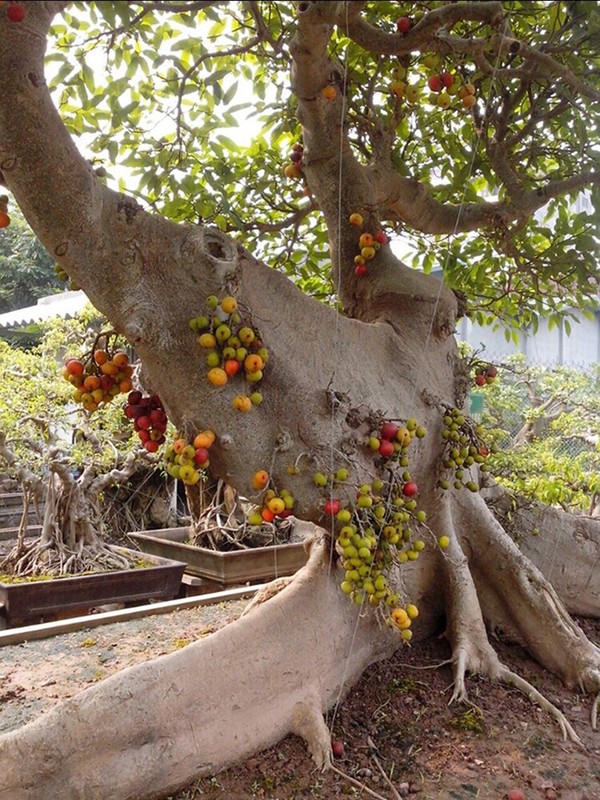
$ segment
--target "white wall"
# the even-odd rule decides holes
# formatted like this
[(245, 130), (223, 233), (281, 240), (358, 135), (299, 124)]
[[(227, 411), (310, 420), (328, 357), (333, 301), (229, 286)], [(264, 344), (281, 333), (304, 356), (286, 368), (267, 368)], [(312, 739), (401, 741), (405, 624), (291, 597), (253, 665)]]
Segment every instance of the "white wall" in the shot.
[(600, 362), (600, 311), (597, 311), (592, 321), (581, 315), (578, 323), (571, 319), (571, 334), (567, 335), (563, 327), (555, 327), (549, 330), (547, 324), (541, 321), (538, 330), (535, 334), (528, 331), (521, 332), (518, 346), (512, 341), (507, 342), (502, 328), (495, 331), (490, 327), (481, 327), (466, 319), (459, 320), (456, 336), (459, 340), (468, 342), (474, 349), (478, 349), (483, 345), (485, 349), (484, 357), (497, 360), (514, 353), (525, 353), (528, 363), (551, 366), (560, 365), (583, 367)]

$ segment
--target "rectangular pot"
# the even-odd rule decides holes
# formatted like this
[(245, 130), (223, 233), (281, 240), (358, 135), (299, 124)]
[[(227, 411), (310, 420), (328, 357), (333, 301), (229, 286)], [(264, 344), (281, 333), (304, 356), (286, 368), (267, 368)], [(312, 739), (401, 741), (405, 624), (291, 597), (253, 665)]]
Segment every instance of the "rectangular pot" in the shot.
[(308, 557), (302, 543), (285, 544), (231, 551), (218, 551), (184, 543), (189, 537), (189, 528), (168, 528), (139, 533), (128, 533), (129, 537), (146, 553), (183, 561), (187, 563), (186, 572), (220, 583), (225, 586), (269, 580), (282, 576), (292, 575), (306, 563)]
[[(151, 566), (123, 570), (12, 584), (0, 582), (0, 616), (8, 627), (53, 619), (78, 613), (85, 613), (97, 606), (117, 603), (127, 605), (140, 604), (148, 600), (163, 600), (172, 599), (178, 595), (182, 577), (186, 567), (184, 562), (145, 554), (143, 559), (152, 562)], [(124, 547), (114, 547), (118, 551), (140, 556), (139, 552)]]

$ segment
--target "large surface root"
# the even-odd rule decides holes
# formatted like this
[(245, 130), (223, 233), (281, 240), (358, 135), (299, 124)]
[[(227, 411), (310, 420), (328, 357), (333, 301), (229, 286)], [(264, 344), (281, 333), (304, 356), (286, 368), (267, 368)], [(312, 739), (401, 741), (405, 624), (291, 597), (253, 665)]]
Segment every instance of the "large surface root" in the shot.
[(511, 496), (498, 485), (485, 488), (483, 496), (504, 528), (516, 542), (523, 555), (535, 564), (557, 592), (569, 613), (579, 616), (597, 617), (600, 612), (600, 519), (588, 516), (570, 514), (561, 510)]
[(339, 578), (327, 566), (328, 546), (321, 540), (315, 541), (307, 564), (287, 587), (248, 614), (202, 640), (172, 654), (127, 669), (69, 699), (34, 722), (0, 738), (0, 800), (146, 800), (163, 797), (201, 775), (211, 775), (294, 732), (304, 737), (317, 763), (328, 764), (330, 743), (322, 713), (352, 687), (369, 663), (392, 654), (398, 645), (398, 637), (376, 623), (374, 614), (362, 615), (339, 590)]
[(479, 498), (459, 496), (451, 504), (441, 504), (436, 521), (450, 537), (451, 545), (442, 558), (447, 590), (447, 634), (452, 646), (454, 671), (454, 689), (451, 701), (467, 699), (465, 679), (468, 672), (481, 674), (519, 689), (557, 720), (564, 737), (579, 743), (579, 738), (565, 716), (530, 684), (501, 663), (488, 638), (488, 632), (521, 644), (546, 668), (558, 675), (566, 685), (590, 692), (600, 692), (600, 651), (569, 616), (555, 591), (533, 564), (526, 560)]

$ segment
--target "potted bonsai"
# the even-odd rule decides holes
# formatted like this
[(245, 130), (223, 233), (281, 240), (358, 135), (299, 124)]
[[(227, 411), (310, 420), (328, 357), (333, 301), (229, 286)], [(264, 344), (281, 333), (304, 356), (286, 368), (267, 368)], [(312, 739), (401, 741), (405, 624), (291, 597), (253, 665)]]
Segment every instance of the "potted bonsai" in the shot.
[(307, 555), (303, 543), (295, 531), (295, 518), (290, 515), (268, 519), (252, 520), (252, 508), (248, 500), (241, 497), (232, 487), (220, 480), (206, 480), (185, 488), (192, 521), (188, 526), (129, 533), (130, 537), (144, 552), (187, 562), (187, 572), (218, 584), (222, 587), (272, 579), (293, 574), (307, 561)]
[[(132, 549), (109, 543), (102, 505), (104, 495), (111, 487), (120, 486), (141, 470), (157, 470), (156, 447), (143, 447), (124, 425), (122, 412), (112, 407), (111, 400), (131, 388), (132, 369), (125, 351), (109, 346), (113, 334), (94, 335), (89, 357), (67, 359), (64, 386), (51, 379), (56, 373), (56, 360), (48, 356), (51, 335), (38, 352), (16, 354), (8, 348), (1, 351), (7, 378), (3, 391), (10, 391), (12, 378), (22, 388), (13, 395), (12, 409), (30, 408), (35, 413), (3, 418), (0, 433), (0, 459), (9, 475), (23, 487), (23, 513), (14, 541), (0, 557), (0, 615), (4, 626), (51, 619), (57, 615), (74, 613), (111, 602), (134, 603), (150, 598), (165, 599), (177, 595), (185, 564), (144, 556)], [(28, 507), (33, 503), (43, 504), (39, 531), (31, 537)], [(92, 387), (98, 382), (87, 377), (114, 376), (99, 385), (104, 397)], [(82, 408), (72, 409), (73, 400)]]

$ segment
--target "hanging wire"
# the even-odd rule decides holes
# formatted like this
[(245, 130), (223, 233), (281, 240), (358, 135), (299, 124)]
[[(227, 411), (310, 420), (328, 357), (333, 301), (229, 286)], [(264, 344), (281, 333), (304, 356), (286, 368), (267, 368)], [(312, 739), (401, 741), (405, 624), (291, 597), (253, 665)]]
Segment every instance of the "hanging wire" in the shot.
[[(418, 366), (413, 387), (413, 393), (412, 402), (414, 403), (418, 389), (419, 381), (426, 361), (425, 356), (432, 336), (434, 323), (438, 308), (444, 283), (443, 276), (446, 270), (450, 256), (449, 248), (442, 266), (442, 277), (439, 282), (439, 286), (432, 313), (429, 327), (423, 350), (423, 358), (419, 359)], [(468, 184), (473, 172), (473, 168), (479, 147), (480, 137), (478, 136), (475, 144), (459, 205), (454, 226), (450, 236), (453, 237), (457, 234), (464, 207)], [(485, 105), (487, 106), (494, 92), (496, 75), (503, 46), (500, 46), (493, 67), (490, 85), (490, 90)], [(502, 42), (507, 36), (508, 21), (505, 17), (504, 26), (501, 32)]]
[[(344, 57), (344, 95), (342, 103), (342, 116), (340, 124), (340, 153), (338, 183), (338, 231), (341, 231), (342, 221), (343, 154), (344, 138), (345, 98), (347, 89), (348, 69), (348, 48), (346, 47)], [(345, 661), (340, 686), (340, 690), (333, 709), (331, 723), (327, 722), (328, 712), (326, 716), (326, 723), (331, 734), (345, 683), (351, 657), (364, 607), (365, 597), (363, 593), (362, 601), (358, 608), (348, 654)], [(329, 575), (331, 572), (333, 561), (333, 550), (335, 538), (335, 516), (331, 515), (331, 547), (329, 563)], [(333, 444), (334, 436), (335, 409), (332, 403), (331, 455), (332, 463), (334, 450)], [(338, 278), (341, 278), (341, 236), (338, 234)], [(345, 36), (349, 39), (348, 3), (347, 0), (344, 5), (345, 9)], [(336, 324), (334, 348), (337, 347), (338, 329), (336, 316)], [(334, 370), (336, 360), (334, 358)]]
[[(336, 268), (337, 273), (334, 277), (334, 285), (340, 286), (342, 275), (341, 265), (342, 257), (342, 250), (341, 237), (339, 233), (342, 229), (342, 195), (343, 173), (344, 124), (346, 112), (346, 99), (348, 75), (348, 51), (347, 46), (344, 51), (340, 127), (338, 177), (338, 229), (336, 258), (337, 264)], [(335, 312), (335, 317), (333, 339), (333, 370), (329, 386), (334, 386), (337, 371), (339, 339), (339, 312)], [(334, 443), (335, 439), (336, 411), (335, 403), (331, 402), (331, 419), (329, 475), (333, 476), (335, 465), (335, 450)], [(330, 530), (329, 575), (331, 575), (333, 560), (335, 536), (335, 515), (330, 514)], [(348, 20), (348, 1), (344, 2), (346, 35), (348, 36), (349, 25)], [(330, 476), (329, 483), (329, 499), (333, 502), (333, 480)]]
[[(345, 661), (338, 695), (331, 714), (331, 719), (328, 723), (329, 711), (325, 718), (331, 735), (343, 694), (344, 687), (360, 621), (363, 615), (364, 595), (359, 607), (347, 657)], [(472, 174), (479, 143), (478, 137), (470, 163), (453, 230), (451, 237), (457, 233), (464, 206), (468, 182)], [(443, 286), (443, 280), (439, 280), (439, 287), (432, 312), (430, 324), (423, 350), (423, 354), (427, 351), (432, 335), (435, 320)], [(342, 156), (344, 129), (344, 118), (342, 118), (340, 141), (340, 158), (338, 202), (339, 213), (338, 220), (341, 229), (341, 221), (342, 180), (343, 176), (342, 161)], [(502, 47), (499, 47), (492, 73), (489, 93), (486, 102), (486, 106), (493, 96), (494, 88)], [(419, 362), (419, 367), (415, 378), (412, 404), (416, 400), (417, 389), (425, 361), (423, 357)], [(344, 62), (344, 89), (346, 85), (348, 69), (347, 47)], [(334, 416), (332, 411), (331, 452), (331, 457), (333, 462)], [(349, 37), (348, 26), (348, 2), (345, 2), (346, 36)], [(506, 19), (501, 34), (502, 39), (506, 39), (508, 24)], [(334, 516), (332, 516), (331, 532), (332, 550), (334, 538)], [(341, 243), (338, 235), (338, 262), (341, 258)], [(445, 272), (449, 256), (448, 252), (442, 268)], [(342, 105), (342, 112), (345, 113), (345, 96)], [(334, 340), (333, 347), (337, 346), (338, 341)], [(338, 331), (336, 322), (336, 340)], [(332, 563), (330, 556), (330, 571)]]

